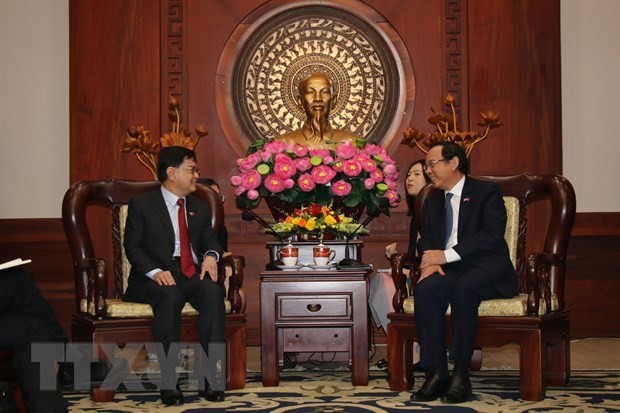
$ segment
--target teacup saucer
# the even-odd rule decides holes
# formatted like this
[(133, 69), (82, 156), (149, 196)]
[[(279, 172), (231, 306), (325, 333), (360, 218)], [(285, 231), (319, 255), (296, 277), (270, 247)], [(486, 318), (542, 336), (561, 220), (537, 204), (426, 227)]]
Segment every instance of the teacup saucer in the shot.
[(277, 267), (283, 270), (295, 270), (303, 267), (303, 265), (285, 266), (287, 265), (277, 265)]
[(336, 264), (335, 262), (331, 262), (326, 265), (317, 265), (313, 264), (309, 265), (308, 266), (313, 269), (329, 269), (333, 268)]

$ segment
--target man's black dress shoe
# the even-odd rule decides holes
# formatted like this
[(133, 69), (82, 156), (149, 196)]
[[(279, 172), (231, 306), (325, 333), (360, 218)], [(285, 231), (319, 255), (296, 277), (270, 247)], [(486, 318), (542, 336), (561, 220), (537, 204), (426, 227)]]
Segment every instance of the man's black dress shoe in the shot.
[(203, 395), (206, 400), (212, 402), (223, 402), (225, 399), (225, 393), (222, 391), (214, 391), (210, 385), (208, 381), (205, 381), (205, 388), (204, 393)]
[(450, 376), (446, 373), (444, 376), (437, 373), (434, 373), (428, 377), (420, 389), (416, 392), (412, 394), (410, 399), (413, 401), (426, 402), (435, 400), (443, 395), (450, 383)]
[(175, 389), (168, 389), (160, 391), (161, 399), (162, 403), (167, 406), (180, 405), (184, 403), (183, 396), (178, 384)]
[(469, 400), (472, 395), (472, 390), (471, 383), (468, 377), (462, 377), (458, 375), (453, 375), (451, 379), (450, 383), (443, 397), (441, 398), (442, 402), (454, 404), (458, 403), (462, 403)]

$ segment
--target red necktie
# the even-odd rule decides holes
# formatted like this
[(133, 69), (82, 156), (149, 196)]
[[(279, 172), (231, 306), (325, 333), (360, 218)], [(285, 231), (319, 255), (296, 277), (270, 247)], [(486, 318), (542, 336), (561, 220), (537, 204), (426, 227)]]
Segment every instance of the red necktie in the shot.
[(183, 198), (179, 198), (177, 202), (179, 205), (178, 218), (180, 238), (180, 255), (182, 272), (186, 277), (191, 278), (194, 276), (196, 271), (192, 255), (189, 234), (187, 225), (184, 205), (185, 201)]

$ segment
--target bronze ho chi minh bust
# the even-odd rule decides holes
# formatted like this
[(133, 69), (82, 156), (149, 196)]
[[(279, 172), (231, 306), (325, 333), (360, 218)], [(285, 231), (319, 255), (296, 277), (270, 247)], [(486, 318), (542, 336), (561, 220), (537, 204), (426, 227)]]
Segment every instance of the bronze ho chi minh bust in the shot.
[(300, 81), (298, 88), (297, 105), (306, 113), (306, 120), (300, 129), (279, 136), (274, 139), (285, 141), (289, 141), (306, 145), (312, 147), (333, 147), (339, 142), (347, 140), (363, 139), (354, 133), (344, 129), (336, 129), (331, 126), (329, 119), (331, 111), (335, 106), (337, 97), (333, 92), (331, 80), (325, 75), (321, 73), (314, 73)]

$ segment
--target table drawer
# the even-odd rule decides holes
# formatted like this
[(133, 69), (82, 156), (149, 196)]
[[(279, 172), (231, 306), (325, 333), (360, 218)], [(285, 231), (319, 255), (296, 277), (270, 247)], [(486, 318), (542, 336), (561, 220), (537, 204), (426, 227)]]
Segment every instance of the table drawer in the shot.
[(350, 335), (350, 328), (344, 327), (326, 327), (324, 328), (282, 328), (280, 331), (283, 347), (282, 351), (287, 352), (303, 352), (326, 351), (338, 351), (345, 352), (350, 351), (351, 340)]
[(327, 294), (325, 295), (279, 295), (276, 297), (277, 307), (276, 321), (305, 320), (317, 319), (326, 320), (352, 320), (351, 305), (351, 296), (348, 294)]

